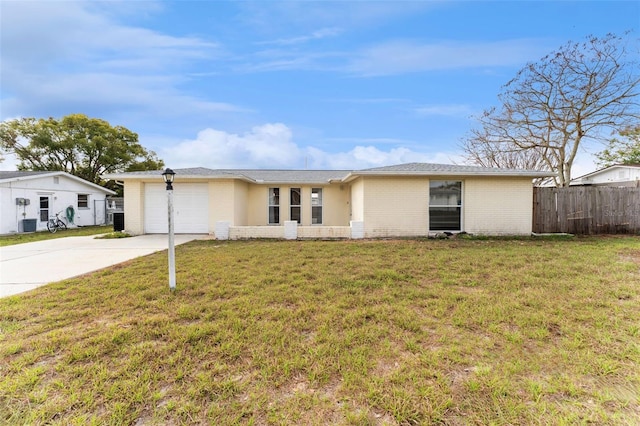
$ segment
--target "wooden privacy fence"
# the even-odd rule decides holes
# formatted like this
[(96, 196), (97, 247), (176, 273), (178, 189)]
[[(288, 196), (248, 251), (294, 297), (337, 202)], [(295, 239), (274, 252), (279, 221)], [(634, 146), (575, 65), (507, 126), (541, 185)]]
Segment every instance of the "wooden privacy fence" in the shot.
[(586, 187), (552, 188), (534, 187), (533, 232), (538, 233), (604, 234), (640, 234), (640, 188), (620, 187), (600, 187), (590, 186)]

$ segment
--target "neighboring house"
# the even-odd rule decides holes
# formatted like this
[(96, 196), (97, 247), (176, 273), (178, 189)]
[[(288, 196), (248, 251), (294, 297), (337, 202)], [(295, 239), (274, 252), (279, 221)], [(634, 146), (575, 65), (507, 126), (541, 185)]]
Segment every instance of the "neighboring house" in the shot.
[(571, 180), (571, 186), (585, 185), (598, 186), (636, 187), (640, 187), (640, 165), (626, 165), (620, 164), (607, 167), (579, 177)]
[[(492, 235), (529, 235), (532, 229), (532, 179), (552, 175), (548, 172), (419, 163), (412, 163), (354, 171), (341, 170), (321, 171), (299, 170), (216, 170), (201, 168), (175, 170), (174, 195), (174, 228), (176, 233), (209, 233), (220, 239), (263, 238), (360, 238), (425, 236), (444, 231)], [(123, 183), (125, 203), (124, 218), (126, 231), (133, 234), (167, 233), (167, 195), (160, 171), (103, 175), (104, 179), (114, 179)]]
[(84, 226), (105, 224), (107, 195), (115, 195), (115, 192), (65, 172), (0, 171), (0, 234), (4, 234), (37, 230), (47, 230), (47, 220), (60, 212), (65, 222), (69, 222), (68, 218), (73, 217), (73, 222), (69, 226)]

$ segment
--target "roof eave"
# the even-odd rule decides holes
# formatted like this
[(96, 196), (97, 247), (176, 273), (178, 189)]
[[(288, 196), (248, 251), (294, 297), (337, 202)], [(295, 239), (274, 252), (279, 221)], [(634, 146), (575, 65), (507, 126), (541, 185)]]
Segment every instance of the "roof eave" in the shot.
[(39, 178), (59, 175), (63, 175), (66, 173), (61, 171), (56, 171), (54, 172), (47, 172), (22, 176), (19, 176), (10, 178), (0, 179), (0, 183), (10, 182), (14, 182)]
[(503, 177), (507, 176), (512, 177), (524, 177), (533, 178), (550, 177), (555, 176), (555, 173), (551, 172), (508, 171), (478, 171), (474, 172), (452, 171), (378, 171), (376, 172), (353, 172), (342, 180), (346, 182), (354, 179), (360, 176), (455, 176), (472, 177), (476, 176), (493, 177)]
[[(281, 185), (290, 185), (294, 184), (309, 185), (325, 185), (342, 181), (342, 179), (308, 180), (274, 180), (254, 179), (242, 174), (217, 174), (213, 175), (176, 175), (176, 179), (173, 183), (179, 183), (179, 180), (210, 179), (230, 179), (246, 181), (246, 182), (258, 184)], [(162, 180), (162, 175), (142, 174), (125, 174), (105, 174), (100, 176), (104, 179), (111, 180), (155, 180), (156, 178)]]
[[(156, 175), (150, 174), (105, 174), (100, 176), (106, 180), (117, 180), (121, 181), (126, 180), (152, 180), (159, 179), (161, 182), (163, 179), (161, 174)], [(253, 183), (257, 182), (256, 181), (244, 175), (184, 175), (177, 175), (177, 182), (175, 179), (174, 182), (179, 183), (179, 181), (183, 179), (188, 180), (201, 179), (232, 179), (241, 180)]]
[(49, 172), (38, 174), (31, 175), (0, 180), (0, 183), (16, 182), (20, 181), (57, 176), (65, 176), (73, 180), (79, 181), (81, 183), (95, 188), (114, 196), (116, 192), (71, 174), (63, 171), (55, 171), (53, 172)]

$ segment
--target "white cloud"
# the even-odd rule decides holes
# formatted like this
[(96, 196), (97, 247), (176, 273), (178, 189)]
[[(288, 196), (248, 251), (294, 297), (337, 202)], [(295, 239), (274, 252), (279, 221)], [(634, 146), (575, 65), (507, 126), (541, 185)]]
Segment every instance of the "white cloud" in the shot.
[(343, 169), (352, 170), (413, 162), (433, 162), (434, 156), (423, 153), (416, 152), (403, 147), (392, 148), (386, 151), (371, 145), (366, 146), (356, 146), (349, 151), (333, 153), (325, 152), (313, 147), (306, 148), (309, 155), (309, 168), (326, 169)]
[(281, 38), (275, 40), (263, 41), (255, 44), (262, 45), (270, 44), (281, 45), (288, 45), (301, 44), (330, 37), (334, 37), (342, 33), (344, 31), (338, 28), (332, 27), (330, 28), (325, 28), (311, 32), (309, 35), (299, 36), (295, 37)]
[(264, 72), (294, 70), (304, 70), (338, 72), (342, 70), (344, 66), (339, 64), (350, 55), (346, 52), (332, 51), (318, 51), (296, 48), (276, 48), (262, 50), (254, 53), (249, 60), (237, 65), (236, 69), (241, 72)]
[(172, 167), (190, 167), (199, 166), (221, 168), (244, 168), (248, 167), (265, 168), (290, 167), (297, 164), (302, 156), (298, 147), (292, 140), (291, 130), (282, 123), (274, 123), (253, 127), (250, 131), (240, 135), (209, 128), (200, 131), (195, 140), (186, 140), (173, 147), (162, 150), (160, 156)]
[[(90, 113), (97, 109), (104, 115), (135, 109), (138, 115), (201, 114), (244, 111), (241, 107), (213, 100), (205, 100), (181, 93), (180, 86), (187, 80), (188, 70), (204, 60), (215, 59), (222, 55), (220, 46), (214, 42), (193, 37), (177, 37), (144, 28), (121, 24), (115, 19), (119, 13), (131, 13), (131, 9), (116, 3), (104, 3), (97, 7), (94, 3), (76, 1), (72, 2), (7, 2), (2, 6), (0, 47), (2, 51), (0, 74), (3, 96), (2, 118), (15, 115), (32, 116), (60, 116), (79, 111)], [(137, 11), (145, 6), (155, 12), (157, 3), (135, 5)]]
[(515, 39), (487, 42), (447, 40), (435, 42), (427, 42), (408, 40), (382, 42), (371, 47), (347, 49), (338, 44), (332, 44), (330, 48), (318, 49), (303, 49), (292, 42), (290, 46), (283, 42), (276, 48), (266, 49), (254, 52), (241, 60), (234, 68), (243, 72), (257, 72), (291, 70), (304, 70), (321, 71), (346, 74), (359, 77), (370, 77), (396, 75), (411, 73), (447, 70), (470, 69), (477, 69), (479, 73), (492, 74), (494, 68), (505, 67), (521, 67), (526, 63), (538, 59), (554, 47), (540, 39)]
[[(357, 145), (345, 152), (328, 152), (312, 146), (300, 147), (293, 140), (293, 133), (286, 125), (279, 123), (272, 123), (254, 127), (244, 134), (234, 134), (210, 128), (200, 131), (195, 139), (183, 141), (172, 147), (161, 150), (159, 154), (170, 167), (181, 168), (189, 167), (230, 168), (305, 169), (346, 169), (350, 170), (412, 162), (429, 162), (450, 163), (458, 161), (462, 158), (456, 153), (434, 153), (420, 152), (404, 147), (395, 147), (385, 150), (371, 144)], [(375, 139), (359, 141), (381, 142)], [(390, 142), (384, 139), (383, 144)]]
[(379, 1), (273, 1), (265, 2), (239, 2), (243, 10), (242, 19), (245, 24), (263, 33), (272, 33), (281, 31), (292, 27), (296, 29), (321, 26), (326, 27), (335, 27), (355, 29), (376, 26), (383, 22), (414, 15), (425, 10), (440, 7), (446, 3), (438, 2), (415, 1), (409, 2)]
[[(41, 68), (56, 63), (62, 71), (66, 64), (70, 63), (92, 69), (102, 69), (110, 63), (109, 59), (113, 57), (135, 59), (132, 63), (137, 71), (174, 66), (186, 60), (210, 57), (218, 53), (219, 44), (192, 37), (178, 37), (170, 36), (145, 28), (123, 25), (104, 13), (101, 14), (91, 10), (91, 3), (78, 1), (72, 2), (27, 2), (7, 2), (3, 4), (2, 25), (2, 44), (3, 66), (25, 66), (31, 64), (39, 64)], [(120, 66), (129, 62), (124, 61)]]
[(428, 43), (407, 40), (385, 42), (357, 52), (346, 68), (355, 75), (376, 76), (449, 69), (494, 67), (507, 66), (518, 66), (537, 58), (550, 50), (539, 40), (523, 39), (489, 42), (473, 42), (451, 41)]
[(448, 104), (444, 105), (431, 105), (418, 107), (413, 110), (420, 116), (437, 116), (460, 117), (469, 117), (473, 112), (472, 108), (468, 105), (464, 104)]

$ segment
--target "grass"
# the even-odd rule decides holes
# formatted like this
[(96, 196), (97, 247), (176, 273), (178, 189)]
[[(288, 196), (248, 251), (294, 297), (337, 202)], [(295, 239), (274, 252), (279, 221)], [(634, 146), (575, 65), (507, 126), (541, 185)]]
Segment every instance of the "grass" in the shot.
[(97, 239), (113, 239), (128, 238), (132, 236), (128, 233), (123, 231), (116, 231), (95, 237)]
[(60, 230), (54, 234), (47, 231), (42, 231), (30, 233), (20, 233), (4, 235), (0, 235), (0, 247), (3, 246), (40, 241), (73, 236), (86, 236), (113, 232), (113, 226), (88, 226), (86, 227), (70, 228), (66, 230)]
[(178, 292), (168, 292), (166, 251), (75, 279), (53, 284), (23, 295), (0, 299), (0, 424), (129, 424), (133, 425), (196, 424), (298, 424), (387, 425), (640, 424), (640, 240), (625, 237), (534, 240), (275, 241), (196, 241), (176, 248)]

